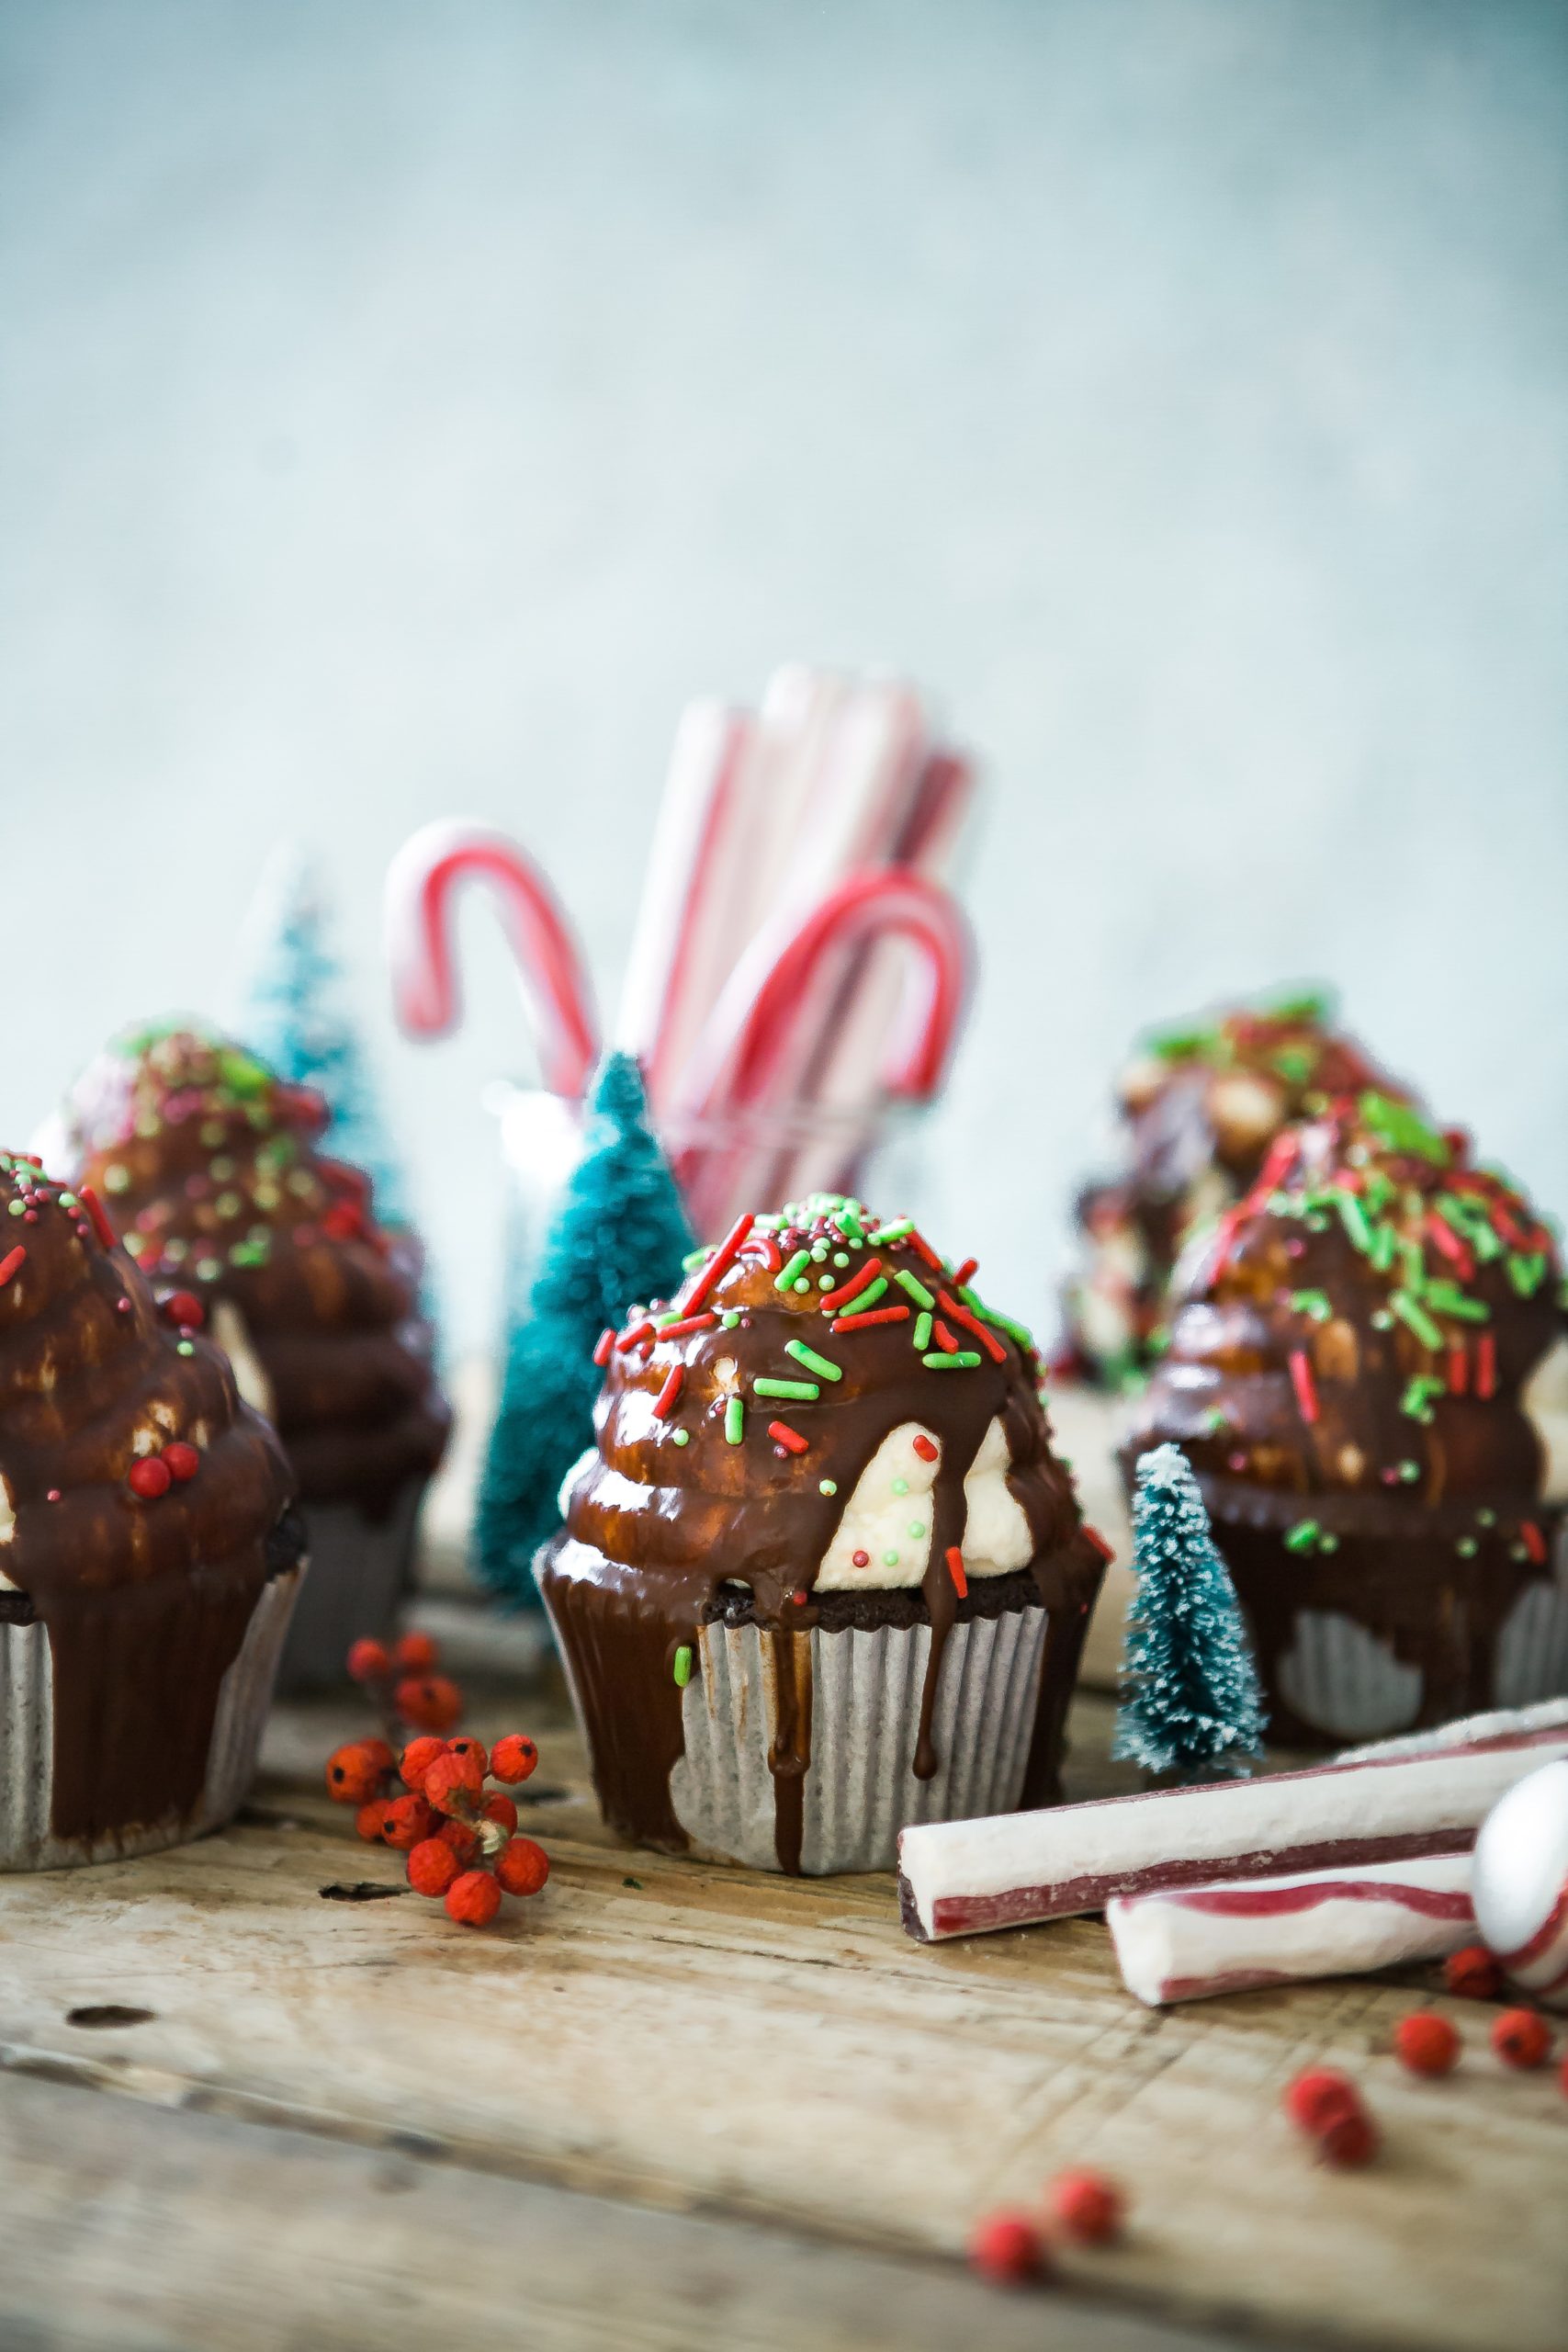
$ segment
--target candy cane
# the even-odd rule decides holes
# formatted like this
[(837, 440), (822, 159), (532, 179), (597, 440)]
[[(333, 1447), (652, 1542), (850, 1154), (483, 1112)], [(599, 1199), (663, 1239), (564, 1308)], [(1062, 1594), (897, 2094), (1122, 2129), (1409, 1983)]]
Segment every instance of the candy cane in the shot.
[(388, 871), (385, 897), (386, 938), (397, 1018), (409, 1035), (431, 1039), (450, 1034), (460, 1019), (461, 999), (453, 953), (455, 896), (464, 883), (479, 878), (491, 888), (515, 960), (519, 984), (537, 1041), (545, 1081), (552, 1091), (573, 1098), (581, 1093), (598, 1055), (598, 1035), (589, 979), (576, 941), (544, 876), (519, 845), (504, 835), (464, 820), (437, 820), (421, 829), (396, 854)]

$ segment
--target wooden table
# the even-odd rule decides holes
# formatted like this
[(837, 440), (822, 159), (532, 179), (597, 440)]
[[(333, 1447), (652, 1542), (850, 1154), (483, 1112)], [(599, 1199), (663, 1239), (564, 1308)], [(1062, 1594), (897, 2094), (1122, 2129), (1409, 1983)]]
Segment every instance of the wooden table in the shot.
[[(0, 2345), (244, 2350), (251, 2346), (588, 2347), (1054, 2346), (1071, 2352), (1176, 2352), (1254, 2340), (1556, 2352), (1568, 2341), (1568, 2109), (1553, 2075), (1507, 2076), (1483, 2052), (1486, 2012), (1454, 2002), (1466, 2062), (1449, 2083), (1416, 2083), (1385, 2052), (1389, 2027), (1428, 1977), (1345, 1981), (1148, 2013), (1123, 1995), (1098, 1920), (924, 1949), (904, 1937), (886, 1878), (793, 1883), (618, 1849), (597, 1823), (578, 1741), (558, 1695), (528, 1696), (457, 1658), (479, 1730), (532, 1729), (543, 1751), (523, 1818), (554, 1860), (547, 1894), (476, 1935), (404, 1889), (398, 1858), (358, 1843), (320, 1781), (325, 1752), (364, 1724), (353, 1698), (278, 1711), (253, 1806), (229, 1833), (167, 1856), (107, 1869), (0, 1881)], [(959, 2257), (973, 2218), (996, 2203), (1032, 2200), (1056, 2168), (1102, 2165), (1126, 2183), (1134, 2222), (1122, 2247), (1066, 2256), (1055, 2289), (1003, 2295), (966, 2277)], [(1362, 2079), (1387, 2136), (1383, 2161), (1359, 2175), (1319, 2169), (1280, 2115), (1280, 2086), (1309, 2059), (1344, 2064)], [(1072, 1787), (1086, 1795), (1127, 1785), (1105, 1758), (1109, 1702), (1086, 1695), (1077, 1708)]]

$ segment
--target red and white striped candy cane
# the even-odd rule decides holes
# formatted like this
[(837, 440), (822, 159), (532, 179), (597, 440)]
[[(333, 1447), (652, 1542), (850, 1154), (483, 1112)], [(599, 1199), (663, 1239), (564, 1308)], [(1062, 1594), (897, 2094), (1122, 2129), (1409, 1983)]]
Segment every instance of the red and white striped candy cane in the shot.
[(385, 898), (386, 941), (397, 1017), (406, 1035), (431, 1039), (451, 1034), (461, 1014), (461, 998), (453, 950), (455, 898), (465, 884), (481, 880), (491, 893), (515, 959), (518, 980), (537, 1045), (545, 1083), (554, 1093), (580, 1096), (599, 1053), (598, 1031), (588, 973), (566, 917), (542, 872), (515, 841), (473, 822), (449, 819), (422, 827), (394, 856), (388, 873)]

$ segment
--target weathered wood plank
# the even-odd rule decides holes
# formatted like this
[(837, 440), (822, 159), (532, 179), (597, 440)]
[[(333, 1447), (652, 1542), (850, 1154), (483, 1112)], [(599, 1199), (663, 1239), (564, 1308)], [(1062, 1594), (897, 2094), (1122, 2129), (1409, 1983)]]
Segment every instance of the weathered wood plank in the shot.
[[(354, 1726), (350, 1709), (280, 1714), (254, 1817), (199, 1848), (121, 1867), (0, 1884), (0, 2037), (11, 2064), (105, 2082), (152, 2103), (188, 2100), (374, 2143), (409, 2131), (447, 2148), (461, 2164), (666, 2205), (710, 2208), (866, 2248), (953, 2255), (978, 2210), (1025, 2198), (1065, 2162), (1102, 2163), (1129, 2184), (1138, 2222), (1125, 2248), (1070, 2258), (1069, 2279), (1156, 2308), (1390, 2345), (1560, 2352), (1568, 2306), (1568, 2110), (1552, 2078), (1507, 2076), (1482, 2052), (1482, 2015), (1455, 2005), (1472, 2052), (1451, 2082), (1417, 2085), (1377, 2050), (1409, 1991), (1367, 1980), (1258, 1995), (1151, 2016), (1122, 1995), (1101, 1926), (1088, 1921), (930, 1950), (903, 1937), (886, 1879), (793, 1883), (625, 1851), (608, 1841), (587, 1801), (576, 1737), (536, 1703), (523, 1710), (542, 1741), (539, 1787), (567, 1792), (527, 1814), (556, 1861), (547, 1894), (491, 1934), (465, 1937), (417, 1897), (355, 1905), (320, 1898), (331, 1881), (398, 1877), (395, 1859), (358, 1846), (314, 1779), (328, 1744)], [(1280, 2086), (1310, 2057), (1343, 2062), (1362, 2076), (1387, 2133), (1385, 2160), (1359, 2176), (1315, 2168), (1278, 2113)], [(1078, 1709), (1077, 1792), (1118, 1784), (1102, 1758), (1106, 1706), (1089, 1701)], [(72, 2009), (107, 2002), (151, 2010), (147, 2022), (104, 2030), (71, 2024)], [(521, 1710), (489, 1704), (475, 1722), (492, 1730)]]
[(1214, 2340), (1061, 2294), (999, 2296), (944, 2265), (809, 2244), (776, 2230), (640, 2209), (432, 2161), (396, 2147), (373, 2148), (10, 2076), (0, 2094), (0, 2203), (12, 2257), (0, 2267), (0, 2341), (12, 2347), (127, 2346), (137, 2352), (258, 2352), (308, 2345), (313, 2352), (489, 2352), (513, 2341), (539, 2352), (672, 2352), (699, 2341), (739, 2352), (942, 2352), (981, 2342), (997, 2352), (1196, 2352)]

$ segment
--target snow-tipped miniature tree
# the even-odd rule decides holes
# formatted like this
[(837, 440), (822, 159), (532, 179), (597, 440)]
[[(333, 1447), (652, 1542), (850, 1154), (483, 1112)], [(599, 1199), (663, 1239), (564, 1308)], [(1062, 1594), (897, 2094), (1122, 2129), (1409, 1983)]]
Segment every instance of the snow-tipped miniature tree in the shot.
[(1214, 1544), (1207, 1512), (1191, 1467), (1179, 1448), (1168, 1442), (1139, 1457), (1134, 1513), (1136, 1594), (1130, 1607), (1122, 1666), (1122, 1688), (1112, 1753), (1157, 1775), (1186, 1781), (1241, 1774), (1261, 1745), (1267, 1721), (1247, 1634), (1228, 1568)]
[(410, 1218), (401, 1170), (383, 1119), (369, 1058), (350, 1012), (344, 969), (334, 949), (326, 901), (311, 863), (296, 848), (285, 847), (265, 871), (246, 922), (246, 957), (233, 1023), (238, 1036), (289, 1082), (310, 1087), (324, 1096), (333, 1115), (322, 1142), (326, 1150), (371, 1176), (376, 1217), (386, 1226), (407, 1227)]
[(693, 1239), (671, 1173), (647, 1120), (645, 1095), (636, 1062), (625, 1054), (611, 1054), (599, 1068), (590, 1097), (584, 1155), (569, 1180), (547, 1241), (525, 1315), (508, 1331), (502, 1396), (480, 1487), (474, 1537), (479, 1572), (489, 1588), (516, 1606), (529, 1605), (536, 1596), (530, 1569), (535, 1551), (558, 1526), (558, 1495), (564, 1475), (592, 1441), (592, 1408), (604, 1377), (592, 1353), (604, 1329), (620, 1327), (631, 1305), (674, 1295)]

